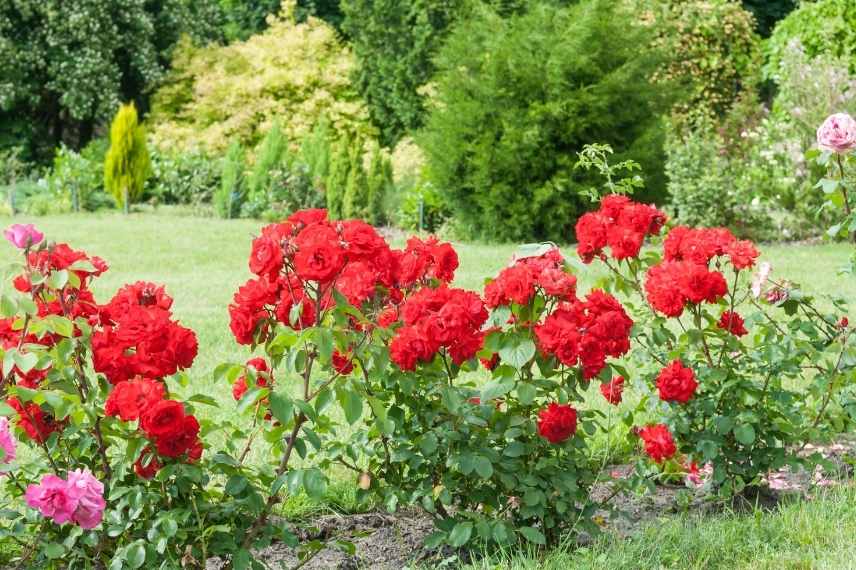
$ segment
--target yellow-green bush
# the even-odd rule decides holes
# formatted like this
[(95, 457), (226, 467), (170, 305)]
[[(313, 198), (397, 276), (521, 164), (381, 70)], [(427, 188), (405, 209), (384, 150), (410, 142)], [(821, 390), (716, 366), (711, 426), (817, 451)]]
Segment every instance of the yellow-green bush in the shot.
[(281, 15), (271, 19), (269, 28), (263, 33), (230, 45), (198, 48), (185, 41), (177, 48), (169, 80), (155, 93), (149, 131), (157, 145), (182, 148), (201, 147), (207, 150), (223, 151), (233, 139), (253, 148), (278, 119), (287, 140), (296, 147), (323, 115), (329, 120), (334, 131), (351, 131), (373, 136), (374, 132), (368, 121), (368, 112), (349, 80), (355, 65), (352, 53), (338, 40), (335, 30), (325, 23), (312, 17), (298, 24), (294, 17), (294, 0), (284, 0)]

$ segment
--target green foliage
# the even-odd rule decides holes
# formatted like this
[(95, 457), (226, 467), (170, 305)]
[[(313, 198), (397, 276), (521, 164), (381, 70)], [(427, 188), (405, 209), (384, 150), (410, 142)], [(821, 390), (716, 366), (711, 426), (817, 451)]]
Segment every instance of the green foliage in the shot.
[[(242, 41), (266, 29), (268, 16), (276, 14), (281, 8), (282, 4), (281, 0), (220, 0), (220, 6), (224, 21), (223, 27), (226, 38), (230, 41)], [(304, 21), (311, 16), (324, 20), (338, 29), (342, 19), (342, 15), (338, 0), (298, 0), (295, 12), (298, 21)]]
[(92, 211), (113, 204), (104, 190), (104, 164), (108, 143), (105, 139), (95, 139), (79, 153), (63, 146), (58, 149), (51, 172), (47, 178), (48, 187), (57, 200), (68, 205), (70, 210), (77, 211), (83, 210)]
[(314, 126), (312, 132), (301, 141), (299, 155), (302, 162), (306, 164), (310, 176), (316, 186), (323, 187), (330, 171), (331, 155), (331, 139), (332, 135), (329, 123), (323, 116), (320, 121)]
[(326, 203), (331, 219), (341, 219), (343, 215), (345, 190), (348, 182), (351, 167), (350, 154), (352, 140), (349, 134), (345, 133), (343, 137), (333, 145), (333, 152), (325, 189)]
[(136, 107), (132, 102), (120, 107), (111, 125), (110, 134), (110, 146), (104, 162), (104, 187), (127, 212), (130, 207), (130, 203), (136, 201), (142, 196), (145, 182), (151, 171), (150, 159), (146, 144), (145, 129), (138, 123)]
[(392, 145), (405, 133), (421, 126), (425, 115), (424, 95), (419, 91), (433, 76), (435, 69), (432, 59), (447, 35), (451, 24), (461, 17), (467, 2), (462, 0), (343, 0), (341, 4), (344, 15), (343, 29), (350, 38), (359, 64), (355, 74), (356, 84), (368, 104), (372, 120), (380, 129), (384, 143)]
[(363, 219), (367, 217), (367, 209), (369, 201), (369, 187), (363, 159), (364, 155), (364, 143), (358, 137), (349, 150), (349, 171), (343, 197), (342, 214), (343, 218), (358, 218)]
[(269, 188), (273, 170), (288, 159), (288, 153), (287, 142), (280, 128), (279, 122), (275, 122), (261, 144), (248, 181), (248, 200), (259, 202), (265, 200), (265, 194)]
[(657, 45), (670, 56), (657, 74), (657, 80), (687, 85), (688, 92), (675, 108), (676, 112), (691, 122), (696, 115), (707, 114), (716, 117), (724, 116), (743, 90), (752, 89), (757, 80), (760, 63), (759, 41), (754, 31), (755, 23), (751, 14), (741, 7), (737, 0), (678, 0), (652, 3), (658, 30)]
[(392, 166), (391, 162), (383, 153), (380, 148), (376, 148), (372, 154), (371, 162), (367, 176), (368, 196), (368, 203), (366, 209), (366, 220), (377, 226), (389, 220), (385, 212), (386, 197), (393, 189)]
[(210, 203), (215, 192), (220, 186), (220, 167), (218, 162), (202, 152), (197, 150), (185, 152), (177, 151), (165, 151), (155, 148), (151, 153), (152, 175), (147, 181), (146, 194), (153, 198), (160, 204), (187, 204), (197, 206)]
[(244, 150), (238, 141), (233, 141), (228, 150), (222, 162), (221, 183), (218, 191), (214, 195), (213, 202), (218, 216), (228, 219), (236, 217), (245, 198), (246, 187)]
[(815, 2), (802, 2), (800, 6), (777, 24), (765, 47), (767, 61), (764, 71), (768, 78), (778, 80), (782, 63), (788, 44), (795, 39), (799, 40), (810, 58), (825, 54), (845, 59), (851, 72), (856, 72), (856, 3), (852, 0), (819, 0)]
[(0, 58), (4, 63), (0, 70), (0, 125), (5, 134), (8, 128), (19, 130), (16, 139), (27, 147), (27, 154), (37, 158), (53, 157), (53, 147), (62, 142), (77, 150), (92, 138), (96, 126), (108, 120), (121, 100), (136, 100), (145, 110), (148, 91), (159, 82), (165, 72), (171, 51), (181, 34), (188, 33), (201, 40), (216, 39), (218, 24), (212, 20), (212, 0), (166, 0), (155, 2), (141, 2), (134, 0), (83, 0), (70, 3), (59, 0), (19, 0), (0, 4)]
[(576, 153), (594, 138), (612, 145), (618, 160), (632, 158), (653, 174), (642, 197), (662, 199), (664, 187), (658, 174), (662, 168), (662, 126), (658, 114), (669, 106), (670, 91), (664, 84), (652, 85), (648, 79), (659, 62), (657, 53), (639, 48), (649, 44), (648, 29), (634, 25), (638, 18), (612, 2), (588, 0), (567, 8), (537, 4), (526, 13), (506, 19), (485, 10), (455, 29), (439, 56), (436, 99), (422, 137), (431, 182), (445, 195), (458, 220), (471, 237), (507, 240), (516, 239), (548, 239), (566, 241), (572, 237), (574, 221), (586, 206), (579, 193), (589, 186), (592, 175), (575, 169)]
[(763, 37), (769, 36), (777, 22), (783, 18), (798, 6), (798, 0), (742, 0), (743, 6), (752, 13), (755, 19), (758, 33)]
[(374, 130), (369, 123), (367, 110), (349, 81), (355, 59), (340, 41), (334, 29), (322, 21), (312, 18), (299, 23), (294, 19), (294, 1), (285, 1), (281, 14), (271, 20), (269, 29), (244, 41), (225, 46), (210, 45), (199, 49), (185, 42), (176, 50), (171, 73), (153, 97), (152, 112), (148, 120), (152, 138), (162, 147), (197, 148), (223, 152), (231, 141), (237, 140), (247, 148), (255, 147), (278, 119), (286, 140), (293, 142), (302, 140), (324, 116), (334, 131), (348, 130), (372, 136)]
[(397, 191), (401, 193), (400, 202), (396, 210), (395, 222), (399, 227), (409, 230), (420, 230), (432, 232), (438, 231), (446, 221), (452, 217), (451, 209), (446, 202), (442, 193), (438, 192), (431, 183), (426, 182), (421, 184), (417, 183), (398, 187)]

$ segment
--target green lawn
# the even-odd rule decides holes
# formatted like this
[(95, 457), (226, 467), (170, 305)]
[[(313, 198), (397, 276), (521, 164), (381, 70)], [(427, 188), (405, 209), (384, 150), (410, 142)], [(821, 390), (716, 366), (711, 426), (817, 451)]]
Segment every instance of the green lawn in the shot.
[[(34, 222), (51, 240), (68, 242), (71, 246), (105, 258), (111, 269), (95, 283), (96, 298), (104, 302), (122, 284), (140, 279), (163, 283), (175, 300), (173, 311), (177, 318), (197, 332), (201, 350), (192, 371), (190, 393), (204, 392), (227, 404), (215, 413), (231, 414), (231, 391), (225, 383), (215, 384), (211, 372), (220, 362), (242, 362), (250, 356), (248, 349), (235, 344), (228, 327), (227, 306), (236, 287), (250, 276), (246, 265), (251, 241), (262, 224), (256, 221), (189, 218), (165, 214), (107, 214), (51, 217), (32, 219), (15, 218), (14, 222)], [(559, 550), (544, 562), (521, 557), (478, 565), (478, 569), (505, 567), (536, 568), (652, 568), (669, 567), (834, 568), (855, 567), (856, 546), (841, 536), (853, 536), (856, 529), (856, 503), (853, 492), (830, 493), (822, 502), (794, 505), (775, 515), (742, 516), (697, 520), (690, 517), (654, 523), (644, 536), (629, 542), (600, 542), (592, 548), (571, 554)], [(771, 246), (762, 248), (765, 258), (773, 264), (774, 276), (800, 283), (809, 291), (827, 291), (856, 299), (856, 279), (838, 278), (834, 271), (846, 261), (852, 248), (846, 244), (811, 246)], [(455, 285), (475, 289), (507, 263), (515, 247), (510, 245), (455, 244), (461, 260)], [(340, 507), (353, 508), (353, 483), (344, 480), (331, 487), (331, 502)], [(577, 271), (583, 292), (600, 274), (593, 268)], [(291, 499), (289, 512), (300, 513), (316, 507), (299, 498)], [(13, 248), (0, 245), (0, 265), (14, 260)], [(7, 218), (1, 221), (4, 227), (14, 220)]]

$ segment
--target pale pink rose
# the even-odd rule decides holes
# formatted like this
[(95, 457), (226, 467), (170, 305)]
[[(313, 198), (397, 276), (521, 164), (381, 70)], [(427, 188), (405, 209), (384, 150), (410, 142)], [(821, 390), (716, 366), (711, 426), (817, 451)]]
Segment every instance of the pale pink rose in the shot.
[(762, 262), (759, 267), (757, 273), (755, 273), (752, 280), (751, 289), (754, 298), (758, 299), (761, 295), (763, 287), (772, 271), (772, 265), (768, 262)]
[(38, 485), (32, 484), (26, 489), (25, 496), (26, 503), (31, 507), (39, 510), (42, 515), (51, 519), (58, 524), (62, 524), (71, 520), (78, 503), (77, 498), (71, 495), (66, 481), (55, 475), (51, 474), (44, 476)]
[(848, 113), (838, 113), (829, 116), (817, 130), (817, 143), (821, 149), (837, 153), (846, 153), (856, 148), (856, 121)]
[(8, 418), (4, 417), (0, 417), (0, 449), (2, 449), (4, 453), (0, 463), (8, 463), (12, 461), (16, 458), (16, 441), (11, 431)]
[(101, 522), (106, 503), (103, 497), (104, 488), (102, 483), (96, 479), (88, 469), (84, 470), (79, 469), (69, 472), (67, 481), (69, 494), (75, 497), (78, 503), (71, 519), (84, 529), (92, 529)]
[(44, 238), (44, 234), (40, 232), (31, 224), (15, 224), (4, 230), (4, 235), (8, 241), (18, 248), (23, 249), (41, 242)]

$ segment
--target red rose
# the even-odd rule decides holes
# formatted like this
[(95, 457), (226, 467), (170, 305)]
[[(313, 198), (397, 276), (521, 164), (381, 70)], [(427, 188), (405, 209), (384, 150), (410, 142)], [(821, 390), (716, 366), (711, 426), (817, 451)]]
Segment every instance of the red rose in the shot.
[(677, 450), (672, 436), (668, 428), (662, 424), (656, 424), (640, 429), (638, 433), (644, 443), (646, 453), (656, 462), (660, 463), (674, 456)]
[[(268, 362), (263, 358), (256, 357), (247, 361), (246, 366), (253, 368), (256, 372), (256, 386), (266, 387), (273, 384), (273, 377), (269, 370)], [(236, 379), (232, 388), (232, 393), (234, 400), (239, 401), (246, 392), (248, 388), (247, 383), (247, 377), (243, 375)]]
[(175, 431), (161, 435), (155, 438), (156, 447), (159, 455), (167, 457), (175, 458), (184, 454), (194, 446), (198, 440), (199, 424), (195, 417), (191, 415), (186, 415), (182, 419), (178, 427)]
[(647, 272), (644, 287), (648, 301), (652, 308), (665, 316), (674, 317), (680, 316), (683, 312), (686, 299), (681, 291), (680, 282), (683, 267), (681, 263), (667, 261), (651, 267)]
[(693, 396), (698, 386), (693, 370), (684, 366), (680, 360), (675, 360), (659, 372), (657, 380), (657, 387), (659, 391), (660, 399), (664, 401), (673, 401), (681, 403), (687, 403)]
[(724, 311), (717, 325), (720, 329), (727, 331), (738, 337), (748, 334), (743, 318), (735, 312), (729, 311)]
[(283, 264), (283, 253), (282, 248), (279, 243), (268, 237), (262, 236), (253, 240), (252, 245), (252, 250), (249, 262), (250, 271), (255, 274), (261, 276), (275, 276), (281, 271)]
[(294, 259), (295, 270), (301, 279), (326, 283), (333, 279), (343, 267), (345, 260), (344, 252), (339, 242), (338, 234), (330, 227), (321, 225), (311, 225), (302, 230), (296, 238), (297, 250)]
[(334, 351), (332, 355), (332, 366), (340, 375), (348, 375), (354, 370), (352, 358), (349, 354), (343, 354), (338, 351)]
[(165, 391), (162, 383), (148, 378), (137, 377), (131, 380), (118, 383), (110, 393), (105, 403), (105, 414), (112, 416), (117, 416), (123, 421), (133, 421), (139, 419), (142, 413), (164, 398)]
[(23, 404), (16, 398), (10, 398), (5, 401), (11, 407), (18, 413), (16, 424), (26, 433), (29, 438), (39, 442), (45, 442), (52, 433), (58, 431), (62, 428), (62, 424), (55, 421), (52, 415), (45, 413), (38, 404), (31, 402)]
[(625, 379), (621, 376), (615, 376), (610, 382), (600, 384), (600, 391), (604, 397), (610, 404), (617, 405), (622, 401), (623, 390)]
[(448, 283), (454, 279), (454, 274), (459, 264), (458, 256), (451, 244), (447, 243), (439, 243), (434, 246), (431, 251), (431, 255), (433, 259), (433, 268), (431, 272), (431, 276), (443, 282)]
[(292, 213), (287, 219), (288, 222), (296, 226), (307, 226), (315, 224), (319, 224), (327, 222), (327, 218), (328, 214), (326, 209), (305, 209)]
[(607, 244), (607, 219), (599, 213), (593, 212), (589, 212), (580, 217), (577, 222), (575, 228), (576, 237), (578, 242), (577, 251), (584, 263), (590, 263), (596, 257), (602, 254), (602, 250)]
[(618, 260), (637, 257), (644, 241), (645, 234), (641, 233), (630, 227), (619, 225), (612, 225), (608, 231), (607, 236), (607, 242), (611, 250), (611, 256)]
[(751, 268), (760, 254), (751, 241), (745, 240), (731, 242), (725, 249), (725, 252), (729, 257), (734, 268), (738, 270)]
[(177, 401), (171, 400), (161, 400), (147, 410), (141, 417), (140, 427), (145, 432), (148, 437), (154, 439), (178, 433), (183, 429), (185, 413), (183, 404)]
[(390, 344), (390, 359), (403, 370), (407, 371), (411, 371), (415, 369), (417, 362), (424, 362), (432, 359), (437, 349), (437, 345), (431, 342), (415, 327), (408, 326), (399, 329)]
[(540, 436), (546, 439), (551, 443), (556, 444), (563, 442), (575, 433), (577, 425), (577, 413), (575, 409), (568, 405), (554, 403), (550, 403), (547, 408), (543, 409), (539, 412), (538, 429)]
[(155, 476), (162, 466), (158, 460), (157, 456), (152, 451), (150, 447), (146, 447), (134, 463), (134, 471), (140, 478), (148, 480)]

